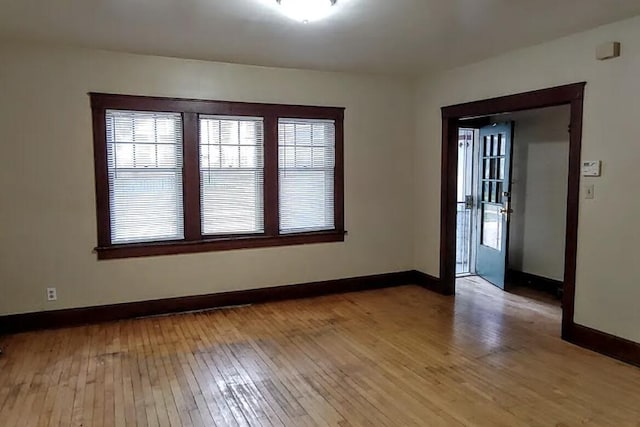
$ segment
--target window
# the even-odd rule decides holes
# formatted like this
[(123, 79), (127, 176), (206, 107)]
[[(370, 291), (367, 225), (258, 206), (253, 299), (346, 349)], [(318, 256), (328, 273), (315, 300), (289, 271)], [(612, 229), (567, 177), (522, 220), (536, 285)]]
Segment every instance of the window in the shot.
[(344, 241), (343, 201), (343, 108), (299, 106), (143, 97), (123, 95), (90, 94), (93, 114), (98, 238), (97, 254), (100, 259), (119, 258), (298, 244)]
[(184, 239), (182, 180), (182, 135), (180, 115), (169, 113), (152, 113), (106, 110), (106, 128), (111, 234), (111, 242), (119, 243)]
[(335, 154), (335, 122), (326, 120), (279, 119), (279, 172), (280, 232), (285, 233), (293, 233), (305, 231), (330, 230), (334, 228), (334, 176)]
[(200, 116), (200, 189), (202, 234), (209, 235), (244, 233), (264, 233), (263, 185), (263, 118), (250, 118), (214, 116)]

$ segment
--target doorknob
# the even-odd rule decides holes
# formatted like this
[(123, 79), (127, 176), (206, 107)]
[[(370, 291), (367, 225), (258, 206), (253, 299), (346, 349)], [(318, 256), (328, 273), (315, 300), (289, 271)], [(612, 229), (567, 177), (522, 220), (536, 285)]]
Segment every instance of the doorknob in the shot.
[(509, 208), (505, 208), (507, 209), (500, 209), (500, 213), (503, 214), (509, 214), (513, 213), (513, 210)]

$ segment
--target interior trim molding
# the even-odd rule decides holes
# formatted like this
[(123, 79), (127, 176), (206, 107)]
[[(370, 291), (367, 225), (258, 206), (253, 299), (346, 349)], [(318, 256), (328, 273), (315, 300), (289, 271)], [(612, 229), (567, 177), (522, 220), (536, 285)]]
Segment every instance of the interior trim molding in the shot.
[(621, 361), (630, 364), (640, 367), (640, 343), (638, 343), (597, 330), (588, 327), (573, 323), (567, 330), (563, 331), (563, 339), (584, 348), (603, 354)]
[(431, 291), (440, 292), (440, 280), (416, 270), (396, 272), (291, 285), (191, 296), (116, 304), (9, 315), (0, 317), (0, 335), (45, 329), (52, 329), (156, 315), (211, 309), (228, 306), (251, 304), (291, 299), (308, 298), (326, 295), (377, 289), (407, 285), (419, 285)]
[[(343, 242), (345, 238), (344, 221), (344, 119), (345, 107), (307, 106), (172, 98), (99, 93), (89, 92), (92, 111), (96, 204), (97, 245), (94, 249), (99, 260), (191, 253), (318, 243)], [(108, 110), (122, 110), (168, 112), (179, 113), (182, 132), (181, 144), (182, 148), (182, 218), (184, 226), (182, 237), (176, 236), (174, 240), (127, 243), (113, 242), (111, 217), (107, 127)], [(200, 142), (199, 131), (200, 115), (249, 116), (262, 119), (263, 135), (262, 147), (263, 167), (262, 198), (264, 223), (262, 229), (246, 234), (206, 234), (202, 227), (201, 191), (199, 150)], [(313, 232), (282, 233), (280, 229), (279, 219), (278, 170), (278, 134), (279, 120), (284, 118), (291, 119), (316, 119), (331, 120), (334, 124), (334, 149), (333, 188), (334, 219), (332, 229)]]
[(414, 276), (413, 283), (414, 283), (432, 291), (440, 294), (448, 296), (453, 295), (448, 288), (443, 286), (443, 284), (439, 278), (430, 275), (413, 269), (412, 273)]
[(568, 184), (563, 290), (562, 303), (562, 338), (572, 343), (640, 367), (640, 344), (574, 323), (577, 249), (577, 240), (581, 175), (580, 170), (583, 117), (583, 104), (586, 81), (572, 84), (443, 107), (441, 111), (442, 115), (441, 202), (440, 253), (440, 277), (438, 285), (447, 295), (455, 293), (456, 223), (457, 157), (458, 130), (464, 119), (473, 119), (496, 114), (562, 105), (570, 105), (570, 138)]
[(440, 276), (441, 286), (449, 293), (455, 293), (455, 275), (456, 241), (457, 155), (458, 133), (460, 122), (468, 118), (476, 118), (496, 114), (562, 105), (570, 105), (570, 135), (567, 208), (564, 265), (564, 283), (562, 324), (563, 334), (573, 324), (574, 314), (575, 287), (579, 201), (580, 197), (580, 167), (583, 115), (583, 102), (586, 82), (572, 84), (443, 107), (441, 111), (442, 115), (441, 198), (440, 251)]

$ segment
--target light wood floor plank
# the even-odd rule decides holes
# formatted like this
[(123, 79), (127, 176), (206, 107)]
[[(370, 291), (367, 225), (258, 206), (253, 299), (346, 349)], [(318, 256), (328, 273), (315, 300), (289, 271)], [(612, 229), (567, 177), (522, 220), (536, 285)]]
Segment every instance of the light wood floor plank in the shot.
[(559, 339), (561, 311), (556, 301), (527, 290), (505, 293), (475, 278), (460, 280), (455, 300), (413, 286), (142, 319), (0, 337), (5, 353), (0, 359), (0, 426), (326, 426), (463, 426), (640, 426), (640, 370), (572, 345)]

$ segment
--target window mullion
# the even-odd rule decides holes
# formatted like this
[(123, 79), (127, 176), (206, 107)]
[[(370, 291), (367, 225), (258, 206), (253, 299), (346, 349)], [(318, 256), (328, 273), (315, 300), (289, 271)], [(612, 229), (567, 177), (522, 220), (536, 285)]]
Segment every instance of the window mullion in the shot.
[(264, 204), (265, 226), (265, 234), (271, 236), (275, 236), (279, 235), (279, 191), (278, 182), (279, 178), (278, 173), (278, 117), (274, 114), (264, 115)]
[(199, 122), (197, 113), (183, 113), (183, 142), (184, 146), (183, 153), (183, 170), (184, 214), (185, 240), (192, 241), (201, 240), (201, 218), (200, 195), (199, 144)]

